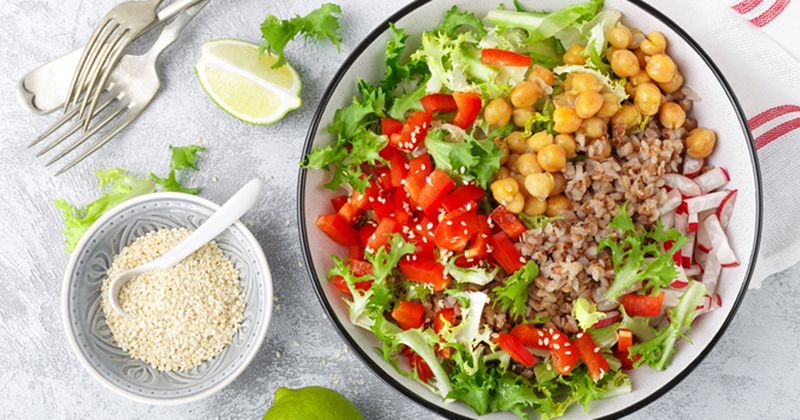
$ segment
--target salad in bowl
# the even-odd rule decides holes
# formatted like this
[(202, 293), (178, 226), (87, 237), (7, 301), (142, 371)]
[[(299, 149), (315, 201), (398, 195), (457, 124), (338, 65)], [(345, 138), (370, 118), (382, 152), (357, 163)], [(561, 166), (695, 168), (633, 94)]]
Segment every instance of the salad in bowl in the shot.
[(336, 111), (327, 129), (333, 141), (312, 149), (301, 165), (328, 172), (326, 188), (338, 192), (313, 223), (341, 251), (330, 257), (327, 279), (336, 291), (351, 324), (370, 332), (378, 342), (377, 351), (399, 374), (417, 381), (444, 402), (461, 401), (478, 415), (495, 412), (556, 418), (575, 404), (588, 408), (593, 401), (628, 394), (637, 385), (631, 378), (637, 369), (666, 370), (679, 347), (689, 346), (694, 320), (723, 306), (717, 286), (723, 270), (740, 264), (727, 233), (738, 193), (727, 169), (708, 160), (719, 147), (714, 123), (694, 116), (693, 108), (700, 98), (670, 52), (669, 39), (660, 31), (641, 31), (619, 11), (592, 0), (545, 13), (499, 7), (482, 17), (453, 5), (438, 24), (412, 40), (403, 28), (392, 24), (384, 52), (385, 72), (378, 83), (357, 80), (357, 96)]

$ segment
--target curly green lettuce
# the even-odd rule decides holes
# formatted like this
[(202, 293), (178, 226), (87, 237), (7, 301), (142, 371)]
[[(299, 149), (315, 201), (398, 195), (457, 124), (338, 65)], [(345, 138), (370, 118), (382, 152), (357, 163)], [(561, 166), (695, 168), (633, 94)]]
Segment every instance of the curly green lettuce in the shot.
[(507, 278), (502, 286), (498, 286), (492, 289), (496, 296), (495, 305), (499, 307), (502, 311), (508, 312), (512, 318), (518, 320), (524, 317), (525, 312), (527, 308), (529, 286), (539, 274), (539, 267), (534, 261), (530, 260), (524, 266)]
[(306, 38), (315, 39), (319, 41), (328, 40), (338, 48), (341, 44), (341, 37), (339, 33), (340, 25), (338, 20), (342, 12), (341, 7), (332, 3), (325, 3), (319, 8), (304, 16), (296, 16), (290, 19), (281, 19), (273, 15), (267, 16), (261, 25), (262, 36), (263, 40), (260, 49), (260, 54), (266, 50), (278, 56), (278, 61), (271, 67), (276, 68), (283, 66), (286, 62), (284, 52), (285, 46), (299, 34)]

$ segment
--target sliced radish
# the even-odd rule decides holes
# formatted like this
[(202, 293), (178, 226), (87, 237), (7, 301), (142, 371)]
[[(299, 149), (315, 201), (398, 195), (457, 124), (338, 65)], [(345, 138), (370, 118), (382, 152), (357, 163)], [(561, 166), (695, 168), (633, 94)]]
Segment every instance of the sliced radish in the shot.
[(698, 229), (699, 221), (698, 217), (698, 213), (688, 213), (687, 226), (687, 232), (692, 233), (696, 232)]
[[(711, 251), (711, 243), (706, 229), (701, 222), (698, 228), (696, 239), (696, 250), (703, 253), (707, 253)], [(707, 216), (702, 219), (704, 221), (707, 217)]]
[(689, 214), (695, 213), (698, 214), (704, 211), (712, 209), (718, 209), (725, 199), (726, 197), (730, 195), (730, 191), (718, 191), (686, 199), (687, 209)]
[(706, 193), (716, 190), (726, 185), (730, 180), (727, 171), (726, 171), (720, 167), (716, 167), (694, 178), (694, 182), (698, 184), (702, 191)]
[(715, 310), (721, 308), (722, 304), (721, 298), (719, 294), (715, 294), (711, 296), (705, 296), (701, 299), (701, 303), (697, 307), (697, 315), (701, 315)]
[(697, 196), (702, 194), (702, 189), (694, 180), (686, 176), (678, 174), (670, 173), (663, 176), (666, 185), (674, 189), (677, 189), (682, 194), (686, 196)]
[(665, 202), (658, 208), (659, 214), (665, 214), (670, 212), (676, 209), (680, 206), (682, 202), (682, 198), (681, 194), (678, 190), (674, 189), (670, 189), (667, 194), (667, 198)]
[(685, 269), (685, 275), (688, 277), (694, 277), (699, 275), (703, 273), (702, 268), (699, 264), (694, 264), (689, 267), (689, 268)]
[(718, 207), (716, 213), (722, 227), (726, 228), (728, 225), (732, 216), (736, 198), (738, 194), (738, 190), (731, 190), (726, 196)]
[[(682, 257), (681, 253), (681, 249), (678, 249), (673, 255), (673, 262), (675, 263), (676, 267), (680, 268), (681, 266)], [(673, 248), (674, 241), (670, 240), (668, 240), (664, 242), (663, 247), (665, 252), (669, 251)]]
[(695, 159), (687, 156), (684, 161), (683, 165), (682, 174), (690, 178), (692, 178), (700, 174), (702, 171), (705, 161), (704, 159)]
[(688, 284), (688, 278), (686, 273), (682, 267), (678, 266), (677, 269), (678, 273), (675, 279), (671, 280), (670, 287), (674, 288), (679, 289), (685, 288)]
[(695, 246), (695, 242), (696, 232), (687, 232), (686, 237), (687, 235), (688, 240), (684, 245), (681, 250), (681, 266), (684, 268), (688, 268), (692, 265), (693, 255)]
[(694, 255), (694, 259), (697, 263), (699, 266), (704, 267), (710, 253), (706, 252), (703, 252), (696, 248), (695, 251)]
[(688, 214), (675, 213), (674, 228), (680, 233), (685, 235), (687, 232), (688, 218)]
[(721, 266), (726, 267), (734, 267), (739, 265), (739, 262), (734, 252), (730, 246), (728, 239), (724, 231), (716, 214), (713, 214), (706, 218), (703, 224), (707, 232), (711, 244), (712, 252), (719, 261)]
[(701, 281), (708, 291), (711, 294), (715, 293), (722, 268), (716, 256), (714, 253), (710, 253), (704, 265), (704, 272)]
[(673, 227), (674, 225), (674, 218), (675, 214), (673, 210), (672, 212), (662, 213), (661, 218), (662, 223), (665, 229), (669, 229)]
[(664, 294), (664, 298), (662, 304), (663, 307), (668, 308), (672, 308), (678, 306), (680, 299), (683, 294), (683, 291), (667, 289), (661, 289)]
[(590, 328), (598, 328), (613, 324), (613, 323), (618, 322), (621, 316), (620, 312), (616, 310), (605, 313), (606, 317), (600, 320)]

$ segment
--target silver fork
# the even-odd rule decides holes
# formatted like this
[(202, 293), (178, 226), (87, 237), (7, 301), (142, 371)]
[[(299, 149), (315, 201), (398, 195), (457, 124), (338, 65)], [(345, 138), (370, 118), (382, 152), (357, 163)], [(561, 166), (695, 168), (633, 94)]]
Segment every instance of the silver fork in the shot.
[[(91, 108), (87, 118), (81, 118), (82, 111), (77, 107), (69, 107), (67, 112), (49, 127), (27, 147), (32, 147), (40, 143), (68, 122), (74, 119), (74, 124), (37, 153), (37, 157), (52, 150), (80, 129), (92, 117), (103, 115), (102, 120), (92, 126), (73, 143), (58, 153), (44, 165), (51, 165), (82, 145), (90, 138), (112, 122), (117, 122), (97, 141), (58, 171), (56, 175), (60, 174), (71, 168), (99, 149), (130, 124), (150, 103), (161, 86), (157, 71), (157, 61), (161, 53), (175, 41), (186, 24), (206, 5), (209, 0), (202, 0), (193, 7), (183, 12), (163, 28), (161, 33), (150, 49), (142, 55), (126, 55), (120, 60), (119, 64), (110, 76), (107, 88), (97, 94), (99, 105)], [(69, 95), (65, 101), (69, 102)]]

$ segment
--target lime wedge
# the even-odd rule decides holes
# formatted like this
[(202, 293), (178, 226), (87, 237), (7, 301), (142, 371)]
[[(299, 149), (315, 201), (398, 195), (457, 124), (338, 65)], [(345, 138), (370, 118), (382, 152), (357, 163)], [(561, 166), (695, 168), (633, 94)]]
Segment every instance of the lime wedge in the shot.
[(278, 58), (266, 52), (259, 58), (258, 46), (243, 41), (226, 39), (208, 41), (202, 48), (202, 54), (195, 67), (200, 82), (204, 90), (218, 106), (231, 115), (247, 123), (258, 125), (271, 124), (279, 120), (290, 111), (299, 107), (302, 103), (299, 95), (301, 88), (301, 80), (296, 71), (288, 64), (276, 69), (271, 67)]

